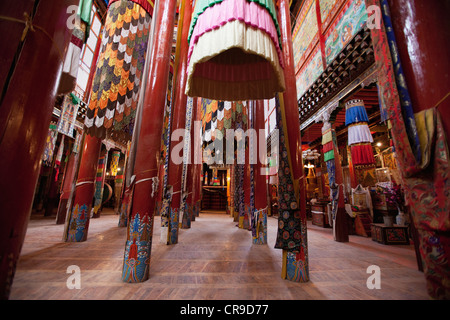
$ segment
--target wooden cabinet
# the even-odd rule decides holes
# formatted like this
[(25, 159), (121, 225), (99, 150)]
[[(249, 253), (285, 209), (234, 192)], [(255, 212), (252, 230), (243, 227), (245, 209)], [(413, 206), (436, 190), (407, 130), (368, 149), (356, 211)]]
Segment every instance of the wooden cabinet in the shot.
[(410, 244), (408, 232), (408, 226), (401, 226), (395, 225), (391, 227), (388, 227), (383, 224), (373, 223), (371, 225), (371, 232), (372, 240), (383, 244), (390, 245), (408, 245)]
[(311, 204), (311, 208), (312, 224), (315, 225), (325, 228), (331, 227), (331, 224), (329, 220), (327, 207), (328, 203), (326, 202), (316, 202), (315, 204)]

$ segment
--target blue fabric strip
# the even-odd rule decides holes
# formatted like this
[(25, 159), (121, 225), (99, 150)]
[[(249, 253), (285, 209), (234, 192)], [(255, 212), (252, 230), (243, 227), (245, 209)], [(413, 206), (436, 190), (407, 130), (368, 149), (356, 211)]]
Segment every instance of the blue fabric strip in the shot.
[(346, 110), (346, 116), (345, 125), (347, 126), (354, 123), (363, 122), (369, 122), (368, 116), (366, 110), (364, 106), (355, 106)]
[(416, 157), (416, 161), (420, 163), (422, 157), (414, 114), (410, 97), (400, 59), (398, 53), (398, 49), (390, 15), (389, 5), (387, 0), (381, 0), (383, 19), (387, 36), (389, 41), (389, 46), (392, 58), (397, 88), (398, 91), (407, 134), (409, 139), (412, 150)]

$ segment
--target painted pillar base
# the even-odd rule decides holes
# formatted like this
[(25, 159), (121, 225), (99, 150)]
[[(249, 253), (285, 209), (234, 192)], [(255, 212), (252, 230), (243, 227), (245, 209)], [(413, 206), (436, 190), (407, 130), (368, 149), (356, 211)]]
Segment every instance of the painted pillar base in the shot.
[(299, 251), (291, 251), (283, 250), (283, 259), (282, 264), (283, 262), (282, 278), (290, 281), (304, 283), (309, 281), (309, 276), (308, 263), (306, 259), (301, 255)]
[(177, 244), (178, 242), (179, 219), (179, 208), (171, 208), (170, 215), (169, 232), (168, 243), (166, 244), (170, 245)]
[(259, 245), (263, 245), (267, 244), (267, 208), (259, 210), (256, 210), (254, 216), (255, 225), (255, 229), (253, 233), (253, 244)]
[(126, 241), (124, 257), (124, 262), (122, 274), (122, 281), (130, 283), (137, 283), (146, 281), (149, 277), (149, 273), (151, 253), (152, 236), (153, 228), (153, 217), (145, 216), (141, 219), (138, 213), (130, 221), (128, 229), (128, 240)]
[(161, 234), (160, 243), (169, 245), (178, 243), (179, 216), (179, 209), (170, 207), (170, 199), (164, 199), (163, 201), (161, 213)]
[(191, 228), (191, 220), (192, 210), (192, 206), (187, 203), (185, 203), (184, 207), (184, 211), (182, 214), (182, 220), (180, 223), (179, 227), (182, 229), (187, 229)]
[(86, 204), (81, 205), (77, 204), (73, 208), (72, 214), (68, 226), (68, 231), (67, 236), (65, 240), (67, 242), (81, 242), (86, 241), (89, 227), (91, 207)]

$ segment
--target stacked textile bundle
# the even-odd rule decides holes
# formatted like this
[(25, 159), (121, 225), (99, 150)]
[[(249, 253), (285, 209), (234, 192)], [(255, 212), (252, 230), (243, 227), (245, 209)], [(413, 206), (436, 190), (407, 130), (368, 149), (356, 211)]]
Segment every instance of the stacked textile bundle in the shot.
[(185, 93), (189, 96), (200, 96), (205, 98), (231, 101), (274, 98), (276, 92), (283, 92), (285, 88), (280, 32), (275, 6), (272, 0), (198, 0), (195, 6), (189, 32), (188, 40), (190, 44), (188, 55), (188, 76)]
[(373, 140), (368, 124), (368, 118), (364, 103), (362, 100), (352, 100), (347, 102), (346, 107), (346, 126), (348, 126), (348, 144), (351, 148), (351, 153), (353, 165), (357, 166), (374, 164), (375, 162), (372, 146)]
[(332, 135), (332, 131), (331, 124), (330, 126), (328, 122), (327, 124), (323, 126), (322, 131), (322, 141), (324, 157), (324, 161), (326, 162), (335, 158), (334, 151)]

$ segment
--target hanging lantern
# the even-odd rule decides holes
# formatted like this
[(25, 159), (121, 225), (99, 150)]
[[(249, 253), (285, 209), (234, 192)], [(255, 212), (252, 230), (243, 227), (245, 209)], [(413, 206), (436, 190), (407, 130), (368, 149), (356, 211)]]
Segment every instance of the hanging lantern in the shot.
[(273, 1), (267, 0), (248, 1), (244, 0), (226, 0), (220, 1), (198, 0), (196, 5), (191, 23), (189, 37), (190, 46), (188, 56), (188, 75), (185, 93), (189, 96), (198, 96), (211, 99), (234, 101), (273, 98), (277, 92), (283, 92), (285, 88), (280, 36), (275, 7)]

